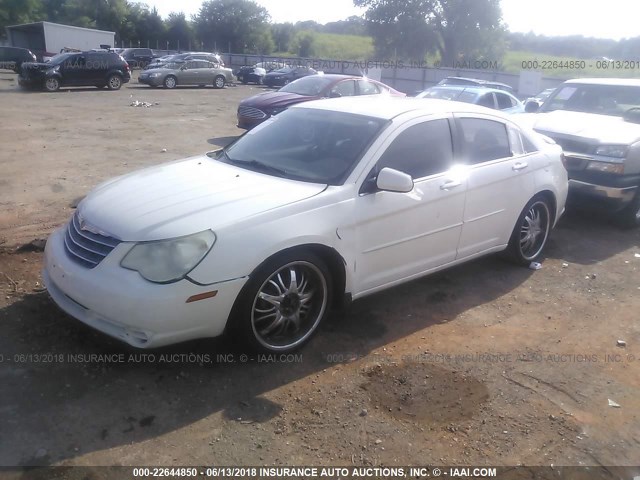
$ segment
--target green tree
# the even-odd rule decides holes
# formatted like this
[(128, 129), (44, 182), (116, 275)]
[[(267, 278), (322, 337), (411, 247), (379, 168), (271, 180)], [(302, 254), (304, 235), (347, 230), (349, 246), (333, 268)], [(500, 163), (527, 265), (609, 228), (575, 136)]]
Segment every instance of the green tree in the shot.
[(499, 0), (354, 0), (354, 5), (368, 8), (365, 17), (369, 22), (370, 30), (379, 53), (389, 54), (392, 49), (400, 55), (413, 59), (423, 59), (426, 52), (437, 52), (445, 65), (456, 61), (501, 56), (504, 46), (504, 30)]
[(184, 13), (180, 12), (181, 13), (170, 13), (165, 21), (166, 25), (166, 37), (169, 42), (170, 48), (178, 48), (178, 46), (183, 50), (190, 49), (195, 43), (194, 32), (191, 24), (187, 20)]
[(28, 23), (43, 20), (45, 15), (44, 7), (41, 0), (0, 0), (0, 37), (4, 37), (5, 33), (5, 27), (24, 23)]
[(313, 32), (307, 31), (302, 31), (297, 34), (294, 41), (294, 45), (295, 51), (291, 52), (301, 57), (310, 57), (314, 56), (315, 52), (315, 37)]
[(296, 31), (294, 25), (291, 23), (281, 23), (277, 24), (273, 24), (271, 27), (271, 33), (273, 40), (275, 44), (275, 47), (278, 52), (287, 52), (290, 50), (293, 39)]
[(265, 8), (250, 0), (211, 0), (203, 3), (198, 14), (195, 18), (195, 27), (198, 40), (202, 43), (204, 48), (209, 50), (215, 48), (221, 51), (229, 51), (240, 53), (257, 51), (260, 45), (264, 45), (265, 33), (269, 27), (269, 14)]

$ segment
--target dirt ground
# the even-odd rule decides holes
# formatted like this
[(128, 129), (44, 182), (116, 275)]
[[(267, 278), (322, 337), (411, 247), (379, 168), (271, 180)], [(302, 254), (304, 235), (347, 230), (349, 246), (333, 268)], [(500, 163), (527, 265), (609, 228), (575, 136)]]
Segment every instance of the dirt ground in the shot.
[[(30, 241), (43, 238), (69, 218), (77, 201), (100, 181), (138, 168), (205, 152), (236, 137), (235, 110), (240, 99), (259, 92), (259, 87), (152, 89), (132, 83), (115, 92), (86, 88), (52, 94), (20, 91), (12, 73), (0, 74), (0, 386), (0, 466), (55, 465), (530, 465), (593, 465), (606, 478), (616, 477), (609, 466), (640, 466), (640, 231), (620, 231), (603, 218), (570, 210), (553, 233), (541, 271), (517, 268), (493, 256), (363, 299), (325, 324), (314, 340), (297, 355), (284, 358), (247, 356), (223, 339), (204, 340), (149, 352), (135, 351), (89, 329), (58, 310), (41, 287), (42, 252)], [(152, 102), (149, 108), (130, 107), (134, 100)]]

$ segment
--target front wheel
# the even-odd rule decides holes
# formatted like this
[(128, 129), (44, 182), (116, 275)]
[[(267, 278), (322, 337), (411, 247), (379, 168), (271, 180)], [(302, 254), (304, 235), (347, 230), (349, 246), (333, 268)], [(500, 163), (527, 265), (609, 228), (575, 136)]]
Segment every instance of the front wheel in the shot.
[(633, 201), (616, 215), (616, 223), (623, 228), (633, 228), (640, 227), (640, 190), (634, 198)]
[(548, 200), (542, 197), (534, 197), (527, 205), (520, 215), (513, 230), (508, 247), (506, 252), (511, 260), (520, 265), (527, 265), (539, 259), (545, 247), (551, 227), (552, 216)]
[(177, 79), (173, 76), (167, 76), (164, 81), (163, 83), (165, 88), (170, 89), (171, 89), (175, 88), (177, 84)]
[(60, 89), (60, 84), (59, 80), (55, 77), (51, 77), (46, 79), (45, 84), (45, 89), (49, 92), (54, 92)]
[(223, 76), (219, 75), (220, 76), (216, 76), (214, 80), (214, 86), (216, 89), (220, 89), (224, 87), (226, 82), (225, 78)]
[(271, 353), (287, 353), (295, 350), (308, 341), (315, 332), (329, 309), (332, 283), (330, 273), (324, 262), (314, 254), (303, 252), (289, 252), (275, 257), (264, 264), (253, 274), (237, 300), (237, 316), (232, 321), (236, 322), (236, 334), (242, 335), (241, 341), (255, 350)]

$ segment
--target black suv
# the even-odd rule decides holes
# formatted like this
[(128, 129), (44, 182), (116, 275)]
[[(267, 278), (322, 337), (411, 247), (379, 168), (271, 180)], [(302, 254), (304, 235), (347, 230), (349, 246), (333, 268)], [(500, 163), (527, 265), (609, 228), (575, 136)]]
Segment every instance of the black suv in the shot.
[(7, 69), (15, 71), (16, 73), (20, 73), (21, 69), (21, 65), (25, 62), (36, 62), (36, 56), (29, 50), (24, 48), (14, 47), (0, 46), (0, 69)]
[(85, 52), (60, 54), (48, 62), (40, 63), (23, 63), (19, 79), (20, 86), (43, 88), (51, 92), (56, 91), (62, 86), (95, 86), (99, 88), (107, 87), (111, 90), (118, 90), (123, 83), (129, 82), (131, 76), (129, 64), (117, 53), (89, 51)]
[(131, 68), (136, 68), (143, 69), (158, 57), (151, 49), (147, 48), (126, 48), (121, 54), (123, 58), (127, 61)]

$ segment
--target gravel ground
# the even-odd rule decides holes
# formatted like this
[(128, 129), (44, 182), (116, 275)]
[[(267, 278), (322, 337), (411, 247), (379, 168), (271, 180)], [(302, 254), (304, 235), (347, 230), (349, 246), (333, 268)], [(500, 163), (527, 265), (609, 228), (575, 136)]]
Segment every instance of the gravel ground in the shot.
[[(87, 88), (48, 93), (20, 91), (12, 73), (0, 74), (1, 129), (0, 134), (0, 443), (0, 465), (372, 465), (593, 465), (604, 478), (615, 478), (611, 466), (640, 466), (640, 325), (640, 232), (618, 230), (604, 218), (569, 210), (554, 232), (541, 271), (517, 268), (493, 256), (357, 301), (348, 311), (335, 315), (304, 350), (288, 358), (247, 356), (224, 339), (204, 340), (149, 352), (134, 351), (86, 327), (58, 310), (42, 289), (40, 274), (42, 259), (39, 241), (69, 218), (78, 200), (100, 181), (138, 168), (205, 152), (238, 136), (234, 112), (240, 100), (261, 90), (257, 87), (151, 89), (132, 83), (115, 92)], [(129, 106), (136, 100), (152, 103), (150, 108)]]

